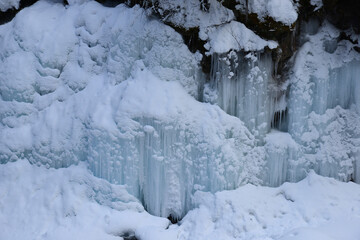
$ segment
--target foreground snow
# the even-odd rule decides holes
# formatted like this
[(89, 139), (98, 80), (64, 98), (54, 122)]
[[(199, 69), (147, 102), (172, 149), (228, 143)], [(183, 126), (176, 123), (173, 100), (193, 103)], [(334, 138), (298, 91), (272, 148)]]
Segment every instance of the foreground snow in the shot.
[(137, 199), (127, 193), (124, 187), (110, 184), (104, 180), (98, 179), (91, 175), (84, 165), (55, 170), (30, 165), (26, 160), (0, 165), (0, 223), (1, 227), (0, 239), (119, 239), (119, 235), (127, 232), (158, 231), (167, 228), (169, 220), (152, 216), (147, 213)]
[(244, 186), (232, 191), (225, 191), (214, 194), (201, 192), (196, 192), (194, 200), (198, 207), (188, 213), (179, 225), (170, 225), (167, 219), (152, 216), (145, 212), (139, 201), (127, 193), (123, 186), (114, 185), (91, 175), (84, 164), (56, 170), (31, 165), (26, 161), (19, 161), (0, 165), (0, 222), (1, 226), (0, 239), (120, 239), (123, 233), (134, 233), (138, 239), (198, 239), (280, 239), (284, 240), (307, 239), (329, 239), (358, 240), (360, 233), (360, 186), (353, 183), (343, 183), (332, 179), (319, 176), (312, 172), (300, 183), (287, 183), (277, 188), (272, 188), (249, 185)]

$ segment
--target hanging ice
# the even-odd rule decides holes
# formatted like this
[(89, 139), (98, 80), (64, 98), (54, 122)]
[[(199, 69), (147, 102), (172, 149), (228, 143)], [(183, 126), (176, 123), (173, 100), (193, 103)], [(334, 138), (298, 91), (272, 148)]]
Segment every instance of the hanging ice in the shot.
[[(115, 183), (127, 185), (129, 191), (140, 199), (150, 213), (163, 216), (182, 217), (191, 206), (191, 195), (196, 190), (213, 191), (235, 188), (243, 182), (259, 182), (258, 175), (263, 164), (262, 149), (254, 149), (254, 138), (239, 119), (226, 114), (218, 106), (197, 102), (199, 80), (198, 55), (191, 53), (183, 43), (181, 36), (172, 29), (154, 20), (149, 20), (139, 6), (129, 9), (122, 5), (115, 8), (104, 8), (94, 2), (66, 7), (41, 1), (22, 11), (9, 24), (0, 26), (1, 66), (0, 152), (1, 163), (25, 158), (35, 164), (43, 164), (49, 167), (63, 167), (83, 161), (87, 161), (94, 174)], [(18, 69), (19, 62), (25, 67)], [(33, 16), (40, 11), (45, 14)], [(33, 31), (33, 26), (41, 26)], [(15, 32), (8, 30), (14, 28)]]

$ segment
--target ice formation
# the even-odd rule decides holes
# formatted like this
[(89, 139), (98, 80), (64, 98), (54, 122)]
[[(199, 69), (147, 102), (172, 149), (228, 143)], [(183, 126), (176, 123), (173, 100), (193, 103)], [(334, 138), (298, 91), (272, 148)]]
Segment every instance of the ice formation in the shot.
[[(170, 28), (155, 20), (150, 20), (139, 6), (130, 9), (122, 5), (115, 8), (105, 8), (94, 2), (66, 7), (41, 1), (20, 12), (13, 21), (1, 27), (1, 97), (1, 134), (0, 157), (2, 163), (25, 158), (35, 164), (43, 164), (49, 167), (64, 167), (86, 160), (94, 174), (117, 184), (126, 184), (130, 193), (141, 199), (150, 213), (163, 216), (182, 217), (191, 206), (191, 196), (195, 190), (216, 191), (223, 189), (232, 189), (247, 181), (259, 182), (258, 175), (262, 164), (262, 150), (253, 150), (255, 139), (239, 119), (226, 114), (217, 106), (196, 101), (199, 94), (199, 83), (198, 54), (192, 54), (183, 43), (180, 35)], [(45, 14), (33, 16), (39, 10)]]
[[(234, 14), (216, 1), (211, 1), (210, 8), (198, 15), (198, 1), (171, 2), (161, 0), (161, 9), (174, 8), (173, 4), (179, 4), (179, 11), (162, 19), (182, 28), (199, 28), (199, 37), (206, 42), (205, 47), (212, 58), (210, 79), (208, 83), (198, 64), (203, 56), (198, 52), (191, 54), (180, 35), (172, 28), (149, 16), (147, 11), (137, 6), (129, 8), (124, 5), (108, 8), (93, 1), (69, 1), (70, 5), (41, 1), (23, 10), (10, 22), (0, 27), (0, 163), (6, 163), (25, 159), (34, 164), (57, 168), (66, 167), (84, 161), (95, 175), (116, 184), (126, 185), (127, 191), (138, 198), (149, 212), (159, 216), (181, 218), (193, 207), (192, 197), (197, 190), (212, 192), (236, 188), (246, 183), (278, 186), (286, 181), (298, 181), (304, 178), (311, 169), (322, 175), (346, 181), (353, 180), (360, 183), (360, 69), (360, 59), (356, 41), (341, 40), (339, 31), (326, 22), (318, 28), (309, 24), (302, 36), (303, 44), (292, 60), (295, 64), (284, 79), (279, 80), (274, 72), (274, 61), (269, 50), (279, 46), (275, 42), (262, 39), (241, 23), (234, 21)], [(291, 26), (297, 18), (296, 8), (292, 1), (285, 1), (283, 20), (275, 9), (279, 1), (269, 1), (263, 10), (265, 1), (254, 1), (250, 10)], [(360, 38), (349, 31), (349, 38)], [(203, 24), (205, 19), (213, 19), (209, 24)]]

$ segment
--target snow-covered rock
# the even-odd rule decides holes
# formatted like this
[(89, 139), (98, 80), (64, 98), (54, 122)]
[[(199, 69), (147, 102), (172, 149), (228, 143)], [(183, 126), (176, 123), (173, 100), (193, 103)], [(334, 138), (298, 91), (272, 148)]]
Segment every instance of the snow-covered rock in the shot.
[(204, 46), (209, 50), (209, 53), (226, 53), (231, 50), (244, 51), (248, 52), (251, 51), (258, 51), (262, 50), (266, 47), (273, 49), (279, 45), (274, 41), (267, 41), (261, 38), (243, 24), (234, 20), (229, 23), (225, 24), (219, 26), (206, 28), (203, 32), (200, 32), (200, 36), (209, 42)]
[(195, 198), (199, 207), (191, 211), (182, 221), (179, 232), (179, 239), (224, 239), (228, 240), (237, 239), (265, 239), (269, 240), (276, 239), (288, 240), (301, 239), (341, 239), (356, 240), (360, 234), (359, 226), (360, 222), (360, 186), (353, 183), (342, 183), (335, 180), (319, 176), (311, 171), (305, 179), (297, 183), (287, 183), (277, 188), (271, 188), (248, 185), (239, 188), (233, 191), (225, 191), (214, 194), (198, 192)]
[(19, 8), (20, 0), (1, 0), (0, 3), (0, 10), (3, 12), (7, 11), (9, 9), (13, 8), (17, 9)]
[(290, 26), (298, 19), (297, 7), (293, 0), (256, 0), (252, 1), (242, 0), (236, 0), (238, 4), (235, 8), (240, 9), (249, 13), (255, 13), (261, 21), (264, 21), (266, 17), (270, 17), (276, 21), (284, 24)]

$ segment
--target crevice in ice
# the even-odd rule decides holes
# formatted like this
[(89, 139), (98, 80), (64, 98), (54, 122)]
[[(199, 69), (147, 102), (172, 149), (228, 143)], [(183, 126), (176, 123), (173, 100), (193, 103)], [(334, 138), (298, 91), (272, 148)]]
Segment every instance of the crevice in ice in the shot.
[(120, 234), (119, 233), (119, 237), (121, 237), (125, 240), (139, 240), (135, 235), (134, 231), (128, 231), (124, 232)]
[(283, 131), (287, 131), (286, 82), (279, 83), (273, 79), (273, 71), (274, 65), (270, 54), (257, 52), (248, 54), (241, 52), (232, 51), (227, 54), (214, 54), (212, 57), (212, 68), (209, 86), (205, 86), (204, 99), (208, 101), (217, 103), (223, 110), (229, 114), (237, 117), (244, 122), (247, 128), (254, 134), (261, 144), (262, 140), (272, 127)]
[(288, 110), (287, 107), (285, 110), (275, 111), (273, 119), (271, 123), (271, 128), (281, 130), (279, 131), (287, 132), (287, 118)]
[(177, 216), (174, 216), (171, 214), (166, 218), (173, 224), (176, 224), (182, 219)]

